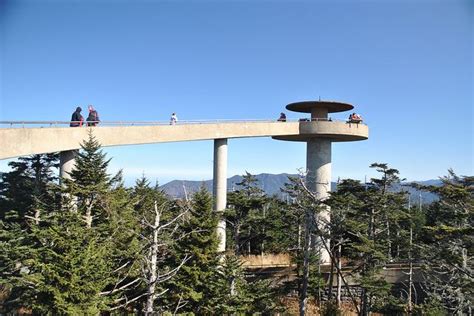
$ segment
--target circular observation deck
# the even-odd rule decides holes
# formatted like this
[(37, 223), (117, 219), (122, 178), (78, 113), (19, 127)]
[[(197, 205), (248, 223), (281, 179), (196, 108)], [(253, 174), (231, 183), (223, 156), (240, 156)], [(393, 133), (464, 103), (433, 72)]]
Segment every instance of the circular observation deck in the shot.
[(277, 140), (306, 142), (310, 139), (319, 138), (329, 139), (333, 142), (359, 141), (368, 139), (369, 130), (367, 125), (360, 123), (349, 123), (342, 121), (310, 121), (306, 122), (299, 122), (299, 133), (295, 135), (273, 136), (272, 138)]

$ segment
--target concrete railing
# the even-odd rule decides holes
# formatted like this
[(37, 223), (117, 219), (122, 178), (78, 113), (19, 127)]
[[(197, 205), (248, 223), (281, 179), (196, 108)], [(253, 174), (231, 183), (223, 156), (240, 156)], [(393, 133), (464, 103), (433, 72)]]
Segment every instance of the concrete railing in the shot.
[[(61, 127), (68, 126), (72, 123), (82, 123), (85, 127), (88, 122), (86, 121), (79, 122), (81, 121), (0, 121), (0, 128), (4, 128), (6, 127), (11, 128), (20, 127), (24, 128), (29, 127)], [(98, 127), (99, 126), (157, 126), (170, 125), (170, 121), (102, 121), (98, 122), (89, 122), (91, 123), (99, 123)], [(204, 124), (227, 123), (259, 122), (273, 122), (277, 120), (259, 119), (238, 120), (232, 119), (220, 119), (218, 120), (181, 120), (176, 123), (181, 125), (198, 124)]]
[[(241, 123), (264, 122), (270, 123), (277, 122), (281, 123), (317, 121), (332, 122), (344, 122), (349, 123), (348, 121), (336, 119), (314, 118), (313, 119), (307, 118), (301, 118), (299, 119), (288, 119), (285, 121), (279, 121), (275, 119), (227, 119), (205, 120), (181, 120), (175, 125), (204, 124), (231, 123)], [(0, 121), (0, 128), (27, 128), (50, 127), (68, 127), (72, 123), (82, 123), (83, 127), (87, 125), (88, 121), (9, 121)], [(98, 126), (163, 126), (170, 125), (170, 121), (102, 121), (98, 122), (89, 122), (92, 123), (98, 123)], [(361, 122), (360, 124), (366, 125)]]

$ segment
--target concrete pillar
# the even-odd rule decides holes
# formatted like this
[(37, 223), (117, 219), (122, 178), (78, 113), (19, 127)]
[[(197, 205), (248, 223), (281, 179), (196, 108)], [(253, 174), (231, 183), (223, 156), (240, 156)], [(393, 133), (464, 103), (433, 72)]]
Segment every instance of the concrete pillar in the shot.
[(78, 150), (70, 150), (68, 151), (64, 151), (60, 152), (60, 179), (71, 179), (70, 173), (73, 169), (75, 165), (75, 158), (77, 154)]
[(218, 252), (225, 252), (226, 246), (226, 223), (223, 217), (223, 211), (226, 209), (227, 195), (227, 139), (214, 139), (214, 157), (213, 180), (214, 211), (218, 212), (220, 218), (219, 221), (217, 231), (219, 241)]
[(328, 109), (326, 108), (322, 108), (316, 107), (312, 109), (311, 110), (311, 118), (312, 120), (323, 119), (327, 119), (328, 117)]
[[(77, 150), (71, 150), (69, 151), (64, 151), (60, 152), (60, 178), (59, 180), (61, 184), (64, 179), (71, 179), (70, 173), (75, 167), (75, 158), (78, 152)], [(77, 198), (66, 193), (63, 193), (63, 199), (64, 207), (69, 210), (73, 212), (77, 212)]]
[[(316, 197), (321, 200), (325, 200), (329, 197), (329, 193), (331, 189), (331, 140), (320, 138), (315, 138), (307, 140), (307, 185), (310, 190), (315, 193)], [(330, 263), (330, 257), (327, 251), (323, 247), (320, 253), (322, 263)], [(325, 211), (320, 213), (320, 220), (329, 221), (330, 219), (329, 211)], [(317, 241), (322, 246), (321, 241)]]

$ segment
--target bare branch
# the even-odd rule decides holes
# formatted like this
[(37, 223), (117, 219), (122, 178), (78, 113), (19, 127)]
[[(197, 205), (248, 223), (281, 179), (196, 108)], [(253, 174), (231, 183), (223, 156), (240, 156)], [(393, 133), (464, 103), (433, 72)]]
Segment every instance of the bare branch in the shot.
[(108, 295), (113, 294), (117, 292), (127, 288), (132, 285), (140, 281), (140, 279), (138, 278), (124, 285), (119, 288), (109, 291), (104, 292), (100, 292), (99, 295)]

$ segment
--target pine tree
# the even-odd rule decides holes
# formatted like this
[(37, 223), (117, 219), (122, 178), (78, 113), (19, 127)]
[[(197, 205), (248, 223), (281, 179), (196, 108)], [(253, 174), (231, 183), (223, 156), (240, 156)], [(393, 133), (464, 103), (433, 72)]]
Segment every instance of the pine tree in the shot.
[(230, 254), (225, 256), (218, 269), (215, 270), (208, 286), (214, 294), (208, 298), (208, 304), (202, 308), (200, 314), (224, 315), (235, 314), (255, 314), (270, 315), (282, 310), (278, 298), (278, 289), (272, 285), (270, 280), (258, 280), (247, 281), (242, 264), (238, 257)]
[(206, 307), (205, 313), (217, 314), (221, 315), (226, 314), (251, 312), (250, 305), (252, 301), (247, 292), (248, 288), (243, 273), (240, 260), (236, 256), (230, 255), (226, 255), (220, 267), (215, 272), (210, 284), (212, 291), (215, 295), (209, 298), (209, 303)]
[(63, 196), (66, 197), (65, 205), (70, 208), (76, 208), (83, 218), (84, 221), (89, 228), (93, 226), (93, 220), (96, 219), (98, 225), (102, 223), (108, 216), (106, 207), (107, 195), (111, 188), (120, 178), (120, 174), (112, 178), (107, 172), (107, 169), (110, 159), (106, 159), (106, 156), (100, 148), (100, 144), (91, 132), (88, 139), (83, 142), (81, 149), (75, 159), (75, 167), (70, 173), (71, 179), (64, 179)]
[(37, 224), (41, 216), (41, 210), (46, 206), (50, 206), (54, 204), (56, 200), (56, 196), (53, 189), (54, 185), (57, 180), (54, 169), (58, 167), (58, 154), (43, 154), (27, 157), (21, 157), (16, 161), (10, 162), (9, 165), (13, 170), (2, 174), (0, 184), (0, 218), (5, 219), (5, 215), (9, 212), (14, 211), (18, 213), (18, 220), (25, 228), (26, 222), (26, 218), (35, 219)]
[(113, 177), (108, 176), (107, 167), (109, 163), (96, 140), (91, 133), (83, 145), (76, 159), (76, 165), (71, 174), (71, 179), (66, 179), (60, 188), (63, 199), (62, 208), (50, 210), (48, 217), (42, 218), (42, 224), (33, 228), (34, 238), (42, 243), (33, 259), (33, 272), (26, 279), (35, 286), (37, 300), (33, 306), (34, 311), (42, 312), (49, 310), (59, 313), (78, 313), (82, 309), (86, 313), (94, 314), (113, 307), (124, 300), (124, 292), (140, 280), (136, 271), (138, 267), (134, 265), (139, 247), (137, 241), (138, 235), (136, 230), (138, 226), (133, 214), (133, 209), (129, 193), (122, 185), (120, 173)]
[(425, 266), (424, 273), (426, 280), (425, 289), (433, 300), (442, 304), (449, 314), (463, 315), (471, 313), (474, 300), (474, 255), (474, 176), (459, 177), (450, 169), (449, 175), (442, 178), (442, 186), (438, 187), (430, 186), (421, 188), (437, 194), (440, 197), (438, 201), (429, 206), (427, 216), (427, 224), (424, 228), (423, 238), (425, 242), (424, 257)]
[(218, 223), (218, 216), (212, 209), (212, 198), (207, 190), (202, 186), (199, 191), (194, 194), (191, 201), (191, 209), (181, 228), (184, 237), (178, 241), (175, 248), (177, 261), (182, 260), (185, 255), (189, 255), (190, 259), (183, 266), (177, 276), (171, 281), (171, 291), (173, 294), (175, 302), (182, 301), (184, 305), (180, 312), (192, 312), (200, 314), (203, 310), (211, 308), (208, 301), (215, 295), (209, 285), (218, 265), (218, 255), (217, 251), (218, 241), (216, 228)]
[(46, 155), (35, 155), (28, 157), (23, 157), (9, 164), (13, 170), (2, 175), (0, 183), (0, 285), (6, 296), (3, 305), (7, 310), (12, 312), (19, 308), (30, 305), (34, 298), (34, 292), (30, 284), (25, 281), (25, 276), (34, 272), (32, 265), (32, 258), (40, 246), (39, 241), (33, 237), (31, 227), (39, 225), (44, 218), (48, 216), (47, 212), (51, 206), (56, 204), (56, 197), (54, 190), (56, 178), (54, 170), (57, 166), (58, 157), (55, 153)]
[[(231, 243), (232, 245), (233, 243), (235, 255), (240, 255), (243, 251), (245, 244), (249, 244), (252, 239), (256, 235), (261, 231), (258, 227), (255, 227), (255, 223), (259, 221), (263, 215), (263, 206), (265, 205), (266, 201), (263, 191), (257, 185), (257, 180), (254, 176), (247, 172), (243, 177), (242, 181), (238, 183), (239, 189), (233, 192), (230, 192), (228, 196), (228, 209), (225, 213), (226, 220), (229, 224), (230, 234), (227, 235), (232, 238)], [(250, 249), (249, 254), (253, 251)]]
[(293, 211), (286, 203), (275, 197), (267, 199), (266, 203), (263, 207), (262, 214), (259, 221), (254, 224), (258, 233), (254, 238), (254, 244), (251, 248), (262, 253), (272, 253), (277, 254), (282, 253), (286, 253), (290, 250), (296, 248), (298, 243), (298, 227), (297, 223), (298, 219)]
[(111, 245), (97, 230), (86, 227), (77, 213), (62, 211), (54, 215), (45, 226), (34, 228), (35, 236), (44, 243), (35, 256), (33, 266), (36, 272), (24, 277), (30, 284), (34, 284), (36, 300), (32, 306), (33, 311), (39, 313), (68, 314), (83, 314), (92, 315), (106, 309), (108, 301), (107, 297), (100, 294), (114, 280), (111, 274), (112, 264), (108, 259), (108, 255)]
[(34, 292), (24, 278), (28, 274), (32, 272), (31, 266), (31, 259), (36, 249), (36, 244), (31, 235), (30, 226), (24, 227), (16, 211), (11, 211), (4, 215), (4, 219), (0, 219), (0, 286), (3, 296), (3, 301), (0, 306), (4, 307), (0, 311), (13, 313), (19, 308), (26, 306), (30, 306), (34, 296)]
[[(134, 201), (131, 195), (130, 189), (125, 188), (122, 181), (118, 181), (107, 195), (106, 209), (108, 216), (106, 224), (98, 227), (103, 235), (107, 236), (107, 242), (110, 242), (110, 247), (107, 254), (107, 260), (112, 264), (113, 268), (111, 274), (114, 278), (113, 283), (107, 285), (102, 294), (106, 294), (113, 303), (109, 304), (110, 308), (115, 308), (123, 304), (124, 300), (135, 296), (138, 287), (141, 282), (141, 270), (140, 261), (142, 258), (142, 246), (140, 240), (140, 235), (143, 231), (140, 225), (140, 217), (138, 213), (134, 208)], [(131, 304), (126, 307), (135, 305)]]
[(182, 240), (188, 237), (182, 228), (184, 219), (188, 217), (192, 208), (188, 203), (180, 201), (170, 201), (159, 188), (158, 184), (151, 188), (148, 180), (144, 176), (137, 180), (132, 193), (133, 203), (136, 215), (139, 220), (140, 250), (139, 257), (140, 279), (144, 281), (135, 285), (133, 295), (128, 296), (128, 306), (141, 311), (146, 315), (153, 315), (161, 312), (178, 310), (183, 302), (180, 300), (174, 301), (173, 282), (185, 263), (189, 260), (190, 254), (181, 250), (177, 252), (177, 244)]
[(299, 240), (297, 252), (293, 259), (297, 263), (299, 302), (299, 314), (304, 315), (307, 310), (307, 303), (310, 295), (314, 295), (317, 300), (321, 300), (321, 276), (318, 271), (320, 247), (328, 243), (324, 241), (328, 238), (327, 227), (327, 223), (321, 223), (317, 221), (321, 212), (325, 211), (326, 208), (321, 200), (316, 197), (306, 186), (303, 175), (299, 177), (289, 177), (290, 182), (285, 185), (284, 191), (290, 195), (293, 201), (290, 206), (298, 221), (300, 227), (298, 237)]
[[(348, 264), (355, 267), (354, 271), (359, 273), (357, 279), (362, 289), (360, 300), (361, 304), (360, 313), (366, 315), (372, 311), (380, 311), (389, 309), (393, 312), (400, 311), (402, 304), (390, 295), (391, 286), (381, 277), (379, 273), (386, 263), (391, 262), (397, 251), (396, 237), (402, 226), (402, 221), (408, 218), (406, 193), (402, 192), (398, 193), (391, 191), (393, 185), (399, 183), (398, 170), (390, 168), (385, 164), (375, 163), (370, 166), (375, 169), (381, 174), (381, 178), (373, 178), (370, 183), (364, 184), (354, 180), (343, 180), (338, 186), (337, 191), (332, 193), (328, 202), (331, 206), (331, 237), (333, 245), (332, 251), (337, 263), (341, 256), (338, 245), (346, 258), (351, 260)], [(344, 281), (339, 278), (339, 282)]]

